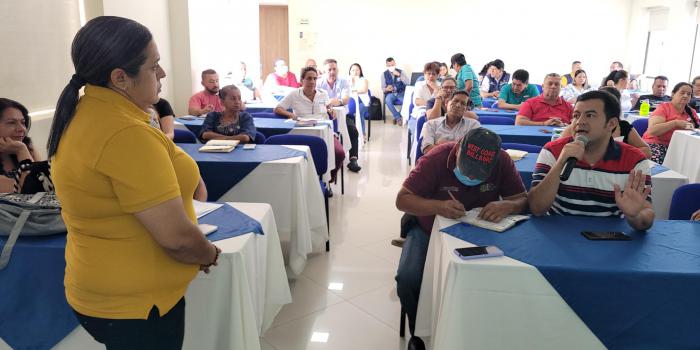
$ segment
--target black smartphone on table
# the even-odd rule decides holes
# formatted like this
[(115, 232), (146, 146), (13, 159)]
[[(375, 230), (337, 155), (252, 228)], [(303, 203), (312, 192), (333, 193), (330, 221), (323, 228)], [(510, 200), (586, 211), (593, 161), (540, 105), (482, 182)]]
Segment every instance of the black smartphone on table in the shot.
[(633, 238), (627, 235), (622, 232), (616, 231), (596, 231), (598, 232), (590, 231), (582, 231), (581, 234), (586, 238), (590, 240), (607, 240), (624, 241), (628, 241)]

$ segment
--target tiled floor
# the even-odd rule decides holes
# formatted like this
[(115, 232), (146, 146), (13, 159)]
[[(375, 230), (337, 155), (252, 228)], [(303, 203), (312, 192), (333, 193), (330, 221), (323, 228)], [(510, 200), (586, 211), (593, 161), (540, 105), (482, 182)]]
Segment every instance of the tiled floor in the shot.
[(400, 306), (396, 294), (394, 278), (400, 255), (400, 249), (390, 244), (391, 239), (398, 236), (401, 213), (394, 206), (395, 197), (410, 169), (406, 157), (406, 129), (376, 120), (372, 125), (372, 140), (366, 144), (360, 154), (362, 170), (358, 175), (345, 170), (345, 195), (340, 195), (340, 185), (334, 187), (335, 196), (331, 200), (331, 252), (310, 256), (306, 269), (298, 279), (290, 283), (294, 303), (285, 306), (263, 338), (263, 350), (331, 349), (336, 350), (353, 349), (380, 350), (405, 349), (407, 342), (398, 335)]

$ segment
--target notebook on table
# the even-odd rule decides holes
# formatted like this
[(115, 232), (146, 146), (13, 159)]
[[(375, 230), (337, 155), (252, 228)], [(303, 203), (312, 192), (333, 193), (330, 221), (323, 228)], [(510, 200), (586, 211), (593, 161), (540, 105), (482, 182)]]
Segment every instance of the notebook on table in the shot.
[(230, 152), (235, 149), (235, 147), (239, 144), (240, 140), (210, 140), (203, 146), (199, 148), (199, 152), (221, 153), (225, 153)]
[(496, 223), (484, 220), (478, 217), (482, 209), (483, 208), (474, 208), (473, 210), (467, 211), (463, 217), (458, 219), (459, 221), (475, 226), (489, 230), (497, 232), (502, 232), (509, 229), (519, 222), (529, 219), (529, 216), (525, 215), (509, 215), (501, 220), (500, 222)]

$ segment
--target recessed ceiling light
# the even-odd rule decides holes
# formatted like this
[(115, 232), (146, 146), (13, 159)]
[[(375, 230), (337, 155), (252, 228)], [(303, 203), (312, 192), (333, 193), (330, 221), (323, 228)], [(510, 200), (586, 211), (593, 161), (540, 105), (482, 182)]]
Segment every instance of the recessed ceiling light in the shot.
[(327, 343), (329, 337), (329, 333), (327, 332), (313, 332), (311, 339), (311, 342)]

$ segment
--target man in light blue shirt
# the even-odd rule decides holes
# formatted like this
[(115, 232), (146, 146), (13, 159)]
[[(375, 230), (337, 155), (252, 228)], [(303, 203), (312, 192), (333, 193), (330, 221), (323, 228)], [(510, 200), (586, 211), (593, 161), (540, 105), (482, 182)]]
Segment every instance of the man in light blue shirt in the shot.
[[(347, 79), (338, 78), (337, 63), (336, 59), (325, 59), (324, 64), (325, 74), (317, 81), (316, 88), (325, 91), (328, 95), (330, 99), (330, 105), (335, 107), (338, 106), (346, 106), (349, 100), (350, 85)], [(346, 115), (346, 124), (351, 144), (351, 148), (349, 152), (350, 162), (347, 167), (350, 171), (359, 172), (361, 169), (357, 162), (358, 158), (358, 143), (359, 134), (355, 124), (354, 115)]]
[(458, 72), (456, 78), (458, 90), (463, 90), (469, 93), (470, 100), (473, 102), (475, 107), (482, 107), (482, 99), (479, 91), (480, 87), (477, 75), (474, 72), (470, 65), (466, 63), (465, 56), (461, 53), (457, 53), (452, 56), (451, 59), (452, 68)]

